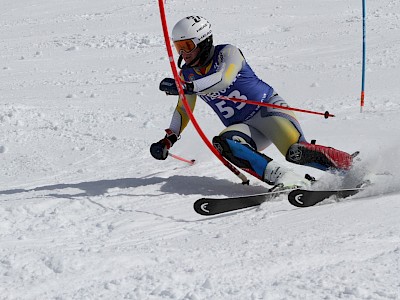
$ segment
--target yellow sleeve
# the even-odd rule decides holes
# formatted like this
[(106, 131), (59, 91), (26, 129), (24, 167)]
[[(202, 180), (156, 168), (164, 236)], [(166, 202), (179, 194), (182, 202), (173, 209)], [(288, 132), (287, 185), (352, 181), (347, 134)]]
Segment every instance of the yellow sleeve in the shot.
[[(182, 100), (180, 96), (177, 105), (172, 118), (171, 123), (169, 128), (179, 136), (183, 131), (188, 124), (190, 119), (187, 113), (183, 103), (183, 98)], [(185, 95), (186, 98), (188, 102), (190, 109), (193, 111), (195, 107), (196, 101), (197, 96), (194, 94), (190, 95)]]

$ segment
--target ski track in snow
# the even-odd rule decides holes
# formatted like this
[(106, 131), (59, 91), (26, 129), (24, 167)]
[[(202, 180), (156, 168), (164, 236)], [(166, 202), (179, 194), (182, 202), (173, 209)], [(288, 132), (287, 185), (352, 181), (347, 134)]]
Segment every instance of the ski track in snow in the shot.
[[(158, 92), (158, 81), (171, 75), (165, 49), (156, 1), (68, 1), (21, 0), (2, 4), (0, 15), (0, 218), (0, 299), (333, 299), (400, 299), (400, 209), (399, 114), (400, 108), (398, 76), (399, 57), (400, 3), (394, 0), (367, 3), (367, 40), (366, 107), (361, 115), (358, 106), (361, 78), (361, 4), (344, 1), (250, 1), (165, 1), (170, 31), (177, 20), (191, 14), (203, 15), (212, 23), (216, 43), (231, 43), (240, 47), (256, 73), (272, 85), (294, 107), (334, 113), (337, 117), (327, 120), (311, 115), (298, 114), (307, 138), (351, 152), (361, 150), (360, 162), (343, 178), (311, 169), (305, 171), (321, 179), (315, 187), (330, 188), (353, 186), (366, 178), (375, 184), (347, 200), (329, 199), (312, 208), (300, 209), (291, 206), (283, 196), (256, 208), (213, 217), (203, 217), (192, 211), (193, 201), (204, 196), (221, 197), (263, 192), (267, 186), (251, 178), (251, 186), (244, 186), (211, 155), (190, 124), (172, 153), (198, 161), (193, 167), (172, 159), (157, 162), (149, 156), (149, 145), (163, 137), (177, 100)], [(223, 128), (210, 109), (198, 101), (195, 114), (210, 139)], [(284, 158), (271, 146), (267, 154), (284, 164)], [(297, 172), (305, 172), (304, 167), (292, 166)]]

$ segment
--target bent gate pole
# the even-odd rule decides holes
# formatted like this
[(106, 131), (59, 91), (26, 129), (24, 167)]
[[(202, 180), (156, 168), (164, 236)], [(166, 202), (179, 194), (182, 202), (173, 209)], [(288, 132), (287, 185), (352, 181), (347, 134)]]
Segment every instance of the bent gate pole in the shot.
[(169, 60), (178, 91), (184, 105), (186, 112), (199, 135), (208, 147), (221, 162), (232, 172), (241, 179), (243, 184), (248, 184), (249, 181), (246, 176), (242, 173), (222, 156), (218, 151), (207, 138), (198, 123), (193, 114), (185, 96), (184, 92), (177, 69), (174, 61), (172, 49), (170, 41), (166, 19), (164, 4), (164, 0), (159, 0), (159, 7), (163, 32)]

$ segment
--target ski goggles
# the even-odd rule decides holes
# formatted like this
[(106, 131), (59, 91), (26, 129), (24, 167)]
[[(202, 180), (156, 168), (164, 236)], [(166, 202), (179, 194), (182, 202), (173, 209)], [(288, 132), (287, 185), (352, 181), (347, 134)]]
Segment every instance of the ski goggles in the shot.
[(184, 40), (174, 41), (174, 45), (178, 53), (181, 54), (184, 52), (187, 54), (191, 53), (192, 51), (196, 49), (197, 45), (195, 43), (192, 39), (186, 39)]

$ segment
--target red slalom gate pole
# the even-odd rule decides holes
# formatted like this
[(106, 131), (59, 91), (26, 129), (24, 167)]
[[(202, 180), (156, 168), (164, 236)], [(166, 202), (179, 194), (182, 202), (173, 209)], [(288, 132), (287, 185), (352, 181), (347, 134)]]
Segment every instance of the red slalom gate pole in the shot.
[(174, 61), (172, 49), (169, 36), (165, 13), (164, 0), (158, 0), (161, 20), (165, 42), (166, 47), (170, 64), (178, 91), (184, 105), (185, 110), (189, 117), (196, 130), (202, 139), (208, 147), (221, 162), (233, 173), (241, 179), (243, 184), (248, 184), (249, 182), (246, 176), (242, 173), (222, 156), (218, 151), (207, 138), (198, 123), (193, 114), (185, 96), (184, 92), (177, 69)]
[(232, 98), (223, 96), (219, 96), (216, 98), (235, 102), (239, 102), (253, 105), (262, 106), (280, 109), (288, 110), (306, 113), (324, 116), (327, 120), (328, 117), (335, 117), (335, 115), (330, 114), (328, 111), (324, 112), (325, 113), (308, 110), (303, 109), (284, 106), (267, 103), (255, 101), (253, 100), (248, 100), (236, 98)]

